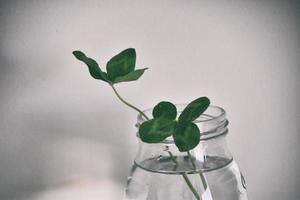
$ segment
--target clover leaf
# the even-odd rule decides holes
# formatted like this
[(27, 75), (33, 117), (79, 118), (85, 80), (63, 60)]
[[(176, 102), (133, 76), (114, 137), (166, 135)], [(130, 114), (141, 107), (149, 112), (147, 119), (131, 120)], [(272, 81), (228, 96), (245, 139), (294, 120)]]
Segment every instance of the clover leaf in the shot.
[(152, 112), (153, 117), (156, 118), (162, 117), (167, 118), (172, 120), (176, 119), (177, 114), (177, 110), (175, 105), (170, 102), (165, 101), (161, 101), (161, 102), (157, 104), (154, 108)]
[(173, 135), (174, 140), (177, 147), (178, 147), (179, 151), (188, 151), (192, 149), (198, 145), (200, 141), (200, 131), (198, 127), (193, 121), (197, 119), (208, 107), (210, 103), (210, 100), (206, 97), (200, 97), (188, 104), (184, 109), (178, 118), (178, 123), (176, 127), (176, 129)]
[(93, 78), (105, 81), (105, 82), (109, 82), (108, 78), (106, 73), (101, 70), (96, 61), (91, 58), (87, 57), (83, 52), (76, 50), (77, 51), (73, 51), (73, 55), (79, 60), (83, 62), (88, 66), (90, 74)]
[(181, 152), (189, 151), (198, 145), (200, 141), (200, 131), (197, 125), (193, 121), (195, 120), (206, 110), (210, 103), (209, 99), (206, 97), (200, 97), (188, 104), (184, 109), (176, 121), (177, 111), (176, 106), (170, 102), (162, 101), (155, 106), (152, 112), (154, 119), (145, 122), (140, 126), (139, 131), (140, 136), (142, 141), (150, 143), (157, 143), (161, 142), (166, 138), (172, 135), (175, 143), (178, 148)]
[(176, 128), (176, 129), (173, 134), (174, 141), (180, 152), (183, 152), (188, 151), (192, 149), (198, 145), (200, 141), (200, 131), (198, 127), (195, 123), (191, 122), (178, 122)]
[(147, 68), (143, 68), (145, 69), (140, 69), (130, 72), (129, 73), (125, 75), (120, 77), (116, 77), (114, 81), (114, 83), (116, 83), (125, 82), (138, 80), (143, 74), (146, 69), (149, 69)]
[(136, 54), (135, 49), (131, 48), (129, 48), (124, 50), (115, 56), (110, 59), (107, 63), (106, 67), (109, 80), (113, 83), (117, 83), (124, 82), (133, 81), (139, 79), (147, 68), (135, 70), (136, 58)]
[(208, 107), (210, 103), (210, 100), (206, 97), (201, 97), (199, 98), (198, 98), (187, 105), (180, 115), (178, 119), (178, 121), (187, 122), (191, 122), (197, 119)]
[(135, 67), (136, 59), (136, 54), (135, 49), (131, 48), (129, 48), (124, 50), (110, 59), (107, 63), (106, 68), (108, 75), (109, 79), (113, 82), (117, 77), (121, 77), (126, 75), (131, 72), (134, 71)]
[(157, 143), (161, 142), (168, 137), (172, 135), (175, 129), (176, 123), (175, 121), (167, 119), (168, 118), (156, 118), (149, 120), (142, 123), (139, 128), (139, 135), (142, 141), (148, 143)]
[(88, 66), (90, 74), (93, 78), (105, 81), (111, 85), (122, 82), (134, 81), (139, 79), (147, 68), (139, 69), (135, 70), (136, 57), (136, 53), (134, 48), (129, 48), (124, 50), (109, 60), (106, 65), (107, 73), (103, 72), (98, 65), (96, 61), (91, 58), (87, 57), (83, 52), (77, 50), (73, 51), (73, 55), (79, 60), (83, 62)]

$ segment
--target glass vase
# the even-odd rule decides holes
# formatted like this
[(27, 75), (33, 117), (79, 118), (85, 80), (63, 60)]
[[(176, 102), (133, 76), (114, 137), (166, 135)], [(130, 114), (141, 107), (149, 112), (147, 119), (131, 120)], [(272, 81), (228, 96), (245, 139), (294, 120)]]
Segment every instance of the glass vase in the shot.
[[(180, 152), (175, 145), (171, 136), (161, 143), (153, 144), (145, 143), (140, 140), (137, 132), (139, 142), (139, 149), (128, 179), (123, 200), (220, 200), (247, 200), (246, 188), (244, 179), (226, 144), (226, 136), (228, 132), (226, 114), (223, 108), (215, 106), (210, 106), (195, 122), (199, 128), (201, 133), (201, 137), (199, 145), (189, 152)], [(145, 120), (140, 114), (138, 117), (137, 128)], [(177, 110), (181, 112), (186, 105), (177, 105)], [(145, 112), (148, 116), (151, 116), (152, 109)]]

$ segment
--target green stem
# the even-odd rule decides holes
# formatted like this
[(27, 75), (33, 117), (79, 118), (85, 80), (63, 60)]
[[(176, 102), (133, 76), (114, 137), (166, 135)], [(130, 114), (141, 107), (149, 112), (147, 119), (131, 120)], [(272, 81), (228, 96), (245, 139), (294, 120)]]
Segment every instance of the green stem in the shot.
[(119, 94), (115, 88), (111, 83), (110, 85), (112, 88), (114, 92), (119, 99), (120, 100), (126, 105), (135, 110), (139, 113), (147, 120), (149, 120), (149, 119), (146, 114), (144, 114), (141, 110), (134, 106), (129, 103), (122, 98)]
[(177, 167), (178, 163), (173, 154), (171, 153), (173, 152), (167, 151), (169, 154), (171, 159), (176, 165)]
[[(186, 174), (182, 174), (183, 177), (190, 190), (191, 190), (197, 200), (201, 200), (201, 199), (196, 190), (193, 186), (188, 177)], [(170, 151), (166, 151), (169, 153), (171, 159), (176, 165), (177, 167), (178, 163), (177, 161), (171, 152)]]
[(200, 197), (195, 189), (191, 183), (187, 175), (185, 174), (182, 175), (183, 177), (190, 189), (193, 193), (197, 200), (201, 200)]
[[(199, 170), (199, 175), (203, 185), (205, 191), (207, 188), (207, 183), (205, 178), (201, 170)], [(194, 160), (190, 152), (191, 151), (187, 151), (188, 156), (191, 161), (191, 162), (193, 166), (194, 170), (196, 170), (196, 166), (194, 162)]]
[(193, 166), (194, 170), (196, 169), (196, 166), (192, 157), (190, 151), (187, 151), (188, 156)]

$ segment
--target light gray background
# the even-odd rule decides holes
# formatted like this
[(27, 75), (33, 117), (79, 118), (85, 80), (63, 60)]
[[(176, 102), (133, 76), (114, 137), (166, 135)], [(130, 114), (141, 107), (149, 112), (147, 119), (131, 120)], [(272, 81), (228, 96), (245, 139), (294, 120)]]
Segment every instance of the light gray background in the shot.
[(105, 83), (90, 79), (86, 67), (73, 58), (71, 52), (76, 49), (80, 49), (96, 59), (103, 68), (111, 56), (128, 47), (134, 47), (137, 51), (137, 66), (150, 68), (138, 82), (118, 85), (118, 89), (127, 100), (142, 108), (149, 108), (161, 100), (170, 100), (176, 103), (188, 102), (199, 96), (205, 95), (211, 98), (213, 104), (221, 106), (227, 110), (230, 123), (228, 141), (231, 150), (246, 178), (250, 200), (300, 200), (300, 161), (299, 157), (300, 121), (299, 103), (300, 69), (300, 10), (299, 1), (134, 1), (1, 1), (0, 6), (0, 178), (0, 200), (31, 198), (31, 195), (62, 181), (78, 177), (88, 177), (96, 179), (111, 196), (102, 196), (102, 199), (116, 200), (120, 198), (132, 160), (137, 149), (134, 126), (136, 113), (120, 103)]

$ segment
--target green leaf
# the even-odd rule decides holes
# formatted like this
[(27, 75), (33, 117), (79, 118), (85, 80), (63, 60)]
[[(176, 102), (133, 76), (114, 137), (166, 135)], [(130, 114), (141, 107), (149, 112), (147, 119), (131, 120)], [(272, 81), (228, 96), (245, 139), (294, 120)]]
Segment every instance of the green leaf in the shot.
[(197, 99), (188, 104), (184, 110), (183, 110), (178, 119), (178, 121), (189, 122), (191, 122), (198, 118), (208, 107), (210, 103), (210, 100), (206, 97), (201, 97)]
[(143, 74), (146, 69), (147, 69), (149, 68), (145, 68), (143, 69), (139, 69), (131, 72), (121, 77), (117, 77), (114, 81), (113, 83), (118, 83), (123, 82), (134, 81), (140, 78)]
[(176, 124), (176, 122), (175, 121), (164, 118), (155, 118), (150, 120), (149, 120), (142, 123), (139, 128), (139, 135), (142, 141), (148, 143), (157, 143), (161, 142), (165, 139), (173, 134)]
[(131, 48), (128, 48), (118, 54), (109, 60), (106, 67), (108, 76), (108, 78), (111, 82), (115, 82), (116, 78), (118, 77), (122, 77), (128, 74), (133, 71), (134, 71), (135, 67), (136, 58), (136, 54), (135, 49)]
[(179, 122), (176, 127), (176, 129), (174, 133), (173, 134), (174, 141), (180, 152), (183, 152), (188, 151), (192, 149), (198, 145), (200, 141), (200, 131), (196, 124), (192, 122)]
[(176, 119), (177, 114), (177, 110), (175, 105), (170, 102), (165, 101), (161, 101), (163, 102), (158, 103), (154, 108), (152, 112), (153, 117), (156, 118), (162, 117), (167, 118), (172, 120)]
[(76, 50), (77, 51), (73, 51), (73, 55), (79, 60), (83, 62), (87, 65), (91, 76), (96, 79), (102, 80), (106, 82), (108, 82), (107, 74), (104, 72), (102, 72), (96, 61), (91, 58), (87, 57), (83, 52)]

